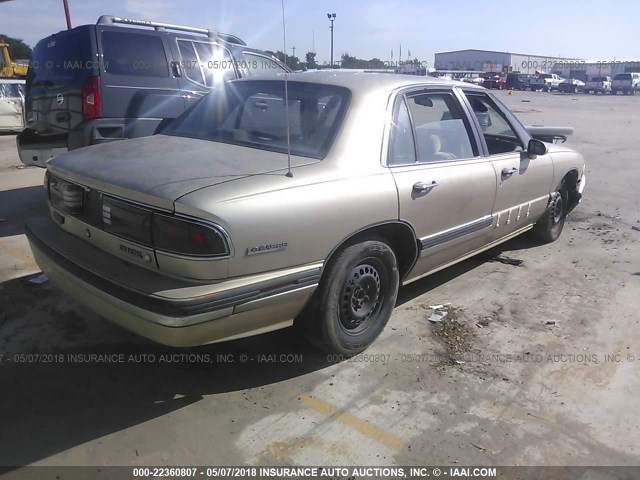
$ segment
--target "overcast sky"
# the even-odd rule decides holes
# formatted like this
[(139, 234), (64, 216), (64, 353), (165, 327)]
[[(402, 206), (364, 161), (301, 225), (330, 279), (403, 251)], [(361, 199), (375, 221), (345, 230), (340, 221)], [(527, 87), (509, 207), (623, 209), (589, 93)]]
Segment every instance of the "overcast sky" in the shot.
[[(541, 0), (530, 2), (507, 0), (474, 1), (469, 0), (285, 0), (287, 43), (289, 55), (295, 45), (297, 56), (303, 59), (305, 53), (315, 47), (319, 64), (329, 60), (330, 34), (327, 13), (336, 13), (334, 55), (337, 60), (343, 52), (364, 59), (376, 57), (389, 61), (392, 49), (396, 61), (401, 43), (404, 60), (410, 50), (412, 56), (432, 64), (435, 52), (472, 48), (557, 56), (579, 57), (602, 61), (639, 58), (638, 23), (640, 16), (640, 2), (632, 0), (610, 0), (606, 2)], [(204, 27), (235, 34), (257, 48), (273, 50), (283, 49), (281, 0), (108, 0), (69, 0), (73, 26), (95, 22), (101, 14), (107, 14)], [(62, 0), (15, 0), (0, 3), (0, 33), (21, 38), (32, 46), (41, 38), (66, 28)]]

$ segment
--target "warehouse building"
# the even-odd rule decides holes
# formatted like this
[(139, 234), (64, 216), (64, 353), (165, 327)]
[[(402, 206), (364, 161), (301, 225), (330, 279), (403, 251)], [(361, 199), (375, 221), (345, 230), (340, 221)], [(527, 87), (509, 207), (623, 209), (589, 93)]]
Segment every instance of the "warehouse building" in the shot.
[(514, 53), (484, 50), (468, 49), (462, 50), (436, 53), (434, 67), (438, 70), (472, 70), (486, 72), (509, 72), (516, 71), (524, 73), (548, 72), (550, 73), (556, 70), (558, 66), (567, 66), (570, 70), (574, 63), (580, 61), (580, 59)]

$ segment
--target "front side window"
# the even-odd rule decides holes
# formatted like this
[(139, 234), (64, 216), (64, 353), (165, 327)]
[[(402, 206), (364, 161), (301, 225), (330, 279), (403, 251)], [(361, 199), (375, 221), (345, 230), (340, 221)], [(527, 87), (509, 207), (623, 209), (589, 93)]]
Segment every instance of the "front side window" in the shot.
[(325, 157), (343, 120), (350, 98), (350, 92), (347, 88), (300, 82), (288, 82), (288, 102), (285, 96), (285, 86), (283, 81), (258, 80), (223, 83), (194, 107), (169, 125), (163, 134), (202, 139), (285, 153), (287, 152), (287, 119), (292, 154), (302, 156), (321, 159)]
[(169, 69), (163, 44), (161, 38), (151, 35), (135, 33), (129, 33), (118, 31), (103, 31), (102, 36), (105, 69), (109, 74), (116, 75), (141, 76), (148, 77), (169, 77)]
[(514, 129), (508, 121), (506, 116), (490, 98), (483, 94), (466, 93), (467, 98), (476, 116), (485, 140), (490, 155), (521, 151), (523, 151), (524, 147), (521, 140)]

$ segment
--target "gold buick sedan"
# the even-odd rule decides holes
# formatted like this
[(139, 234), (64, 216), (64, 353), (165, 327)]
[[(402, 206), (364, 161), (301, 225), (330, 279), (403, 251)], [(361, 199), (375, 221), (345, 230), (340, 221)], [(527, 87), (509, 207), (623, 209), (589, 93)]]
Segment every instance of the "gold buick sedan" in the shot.
[(488, 91), (478, 86), (432, 78), (386, 74), (326, 71), (291, 74), (285, 78), (236, 80), (220, 87), (155, 136), (93, 146), (60, 155), (48, 162), (46, 178), (50, 215), (27, 222), (27, 235), (36, 261), (53, 282), (105, 318), (150, 339), (172, 346), (192, 346), (244, 337), (298, 324), (312, 342), (333, 353), (349, 355), (363, 351), (381, 333), (392, 313), (400, 287), (530, 230), (543, 241), (554, 241), (561, 233), (566, 215), (579, 203), (585, 184), (585, 164), (580, 154), (562, 145), (541, 142), (549, 132), (538, 128), (536, 138)]

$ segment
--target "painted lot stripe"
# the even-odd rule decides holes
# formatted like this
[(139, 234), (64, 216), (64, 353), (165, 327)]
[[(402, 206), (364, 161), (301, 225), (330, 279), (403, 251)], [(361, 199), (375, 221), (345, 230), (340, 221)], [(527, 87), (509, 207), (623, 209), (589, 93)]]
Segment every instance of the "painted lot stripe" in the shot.
[(390, 448), (398, 450), (401, 449), (405, 442), (403, 439), (392, 434), (379, 427), (359, 418), (352, 414), (343, 412), (337, 407), (315, 396), (299, 393), (294, 396), (300, 399), (304, 406), (326, 416), (330, 419), (350, 428), (369, 438)]
[(31, 255), (27, 256), (22, 253), (19, 249), (16, 249), (3, 243), (0, 243), (0, 254), (5, 254), (10, 257), (26, 265), (32, 266), (36, 267), (37, 266), (32, 256)]

